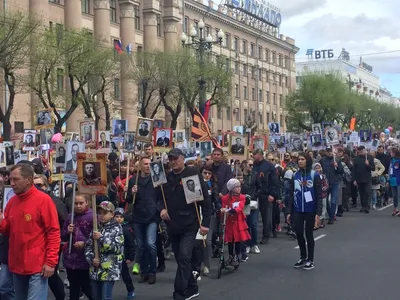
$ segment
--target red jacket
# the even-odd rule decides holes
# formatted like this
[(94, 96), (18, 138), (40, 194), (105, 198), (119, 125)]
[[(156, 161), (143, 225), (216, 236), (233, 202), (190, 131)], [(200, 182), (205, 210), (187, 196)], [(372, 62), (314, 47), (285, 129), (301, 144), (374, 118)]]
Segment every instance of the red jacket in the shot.
[(235, 210), (235, 213), (233, 214), (228, 213), (225, 230), (225, 242), (241, 242), (246, 241), (251, 239), (246, 221), (245, 215), (243, 211), (245, 204), (245, 195), (241, 194), (238, 196), (232, 196), (229, 194), (222, 196), (222, 207), (225, 208), (227, 207)]
[(9, 262), (8, 266), (11, 272), (21, 275), (28, 275), (40, 273), (44, 264), (54, 268), (58, 261), (58, 254), (60, 246), (60, 227), (56, 207), (52, 199), (45, 193), (32, 186), (28, 191), (20, 195), (15, 195), (9, 200), (4, 213), (4, 218), (0, 225), (0, 233), (4, 234), (9, 236)]

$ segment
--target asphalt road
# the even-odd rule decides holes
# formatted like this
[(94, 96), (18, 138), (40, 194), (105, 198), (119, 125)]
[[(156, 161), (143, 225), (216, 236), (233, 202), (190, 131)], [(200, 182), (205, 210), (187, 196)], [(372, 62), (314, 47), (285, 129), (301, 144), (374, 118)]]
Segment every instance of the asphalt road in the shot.
[[(400, 223), (400, 217), (391, 217), (392, 206), (380, 211), (373, 211), (368, 215), (361, 213), (355, 209), (347, 213), (333, 225), (327, 225), (325, 229), (320, 229), (313, 234), (316, 239), (315, 269), (311, 271), (296, 270), (292, 266), (299, 258), (299, 250), (295, 248), (298, 244), (287, 237), (285, 233), (280, 233), (276, 239), (271, 239), (269, 244), (260, 246), (261, 254), (252, 254), (247, 262), (241, 264), (236, 272), (225, 274), (218, 280), (215, 273), (218, 261), (214, 259), (214, 269), (208, 278), (203, 276), (199, 284), (200, 299), (211, 300), (261, 300), (270, 299), (291, 300), (295, 299), (304, 300), (322, 299), (327, 300), (376, 300), (381, 299), (390, 300), (399, 298), (397, 290), (399, 281), (398, 268), (398, 260), (400, 245), (399, 233)], [(156, 285), (141, 284), (135, 283), (137, 299), (143, 300), (172, 299), (173, 283), (176, 266), (172, 256), (164, 273), (158, 274)], [(126, 291), (123, 282), (118, 282), (114, 289), (114, 299), (125, 299)], [(50, 291), (50, 299), (54, 299)], [(137, 281), (136, 275), (133, 282)]]

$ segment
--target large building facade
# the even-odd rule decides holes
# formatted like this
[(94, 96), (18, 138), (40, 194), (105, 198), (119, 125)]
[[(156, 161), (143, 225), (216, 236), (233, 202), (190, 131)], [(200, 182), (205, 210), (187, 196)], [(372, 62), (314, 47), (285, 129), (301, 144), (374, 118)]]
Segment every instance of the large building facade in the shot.
[[(197, 28), (200, 20), (204, 21), (206, 35), (210, 34), (215, 39), (218, 31), (222, 29), (225, 35), (221, 46), (215, 45), (212, 50), (215, 54), (225, 57), (233, 73), (232, 88), (228, 90), (228, 103), (222, 108), (212, 107), (209, 121), (212, 133), (232, 130), (234, 126), (253, 123), (258, 125), (259, 131), (266, 130), (268, 122), (279, 122), (285, 129), (285, 116), (284, 106), (285, 98), (291, 89), (295, 89), (295, 55), (298, 50), (293, 39), (274, 32), (269, 33), (258, 30), (238, 14), (223, 5), (216, 5), (211, 1), (175, 0), (35, 0), (0, 0), (0, 7), (4, 9), (25, 11), (34, 16), (40, 16), (45, 26), (66, 29), (86, 28), (93, 33), (95, 37), (108, 41), (111, 48), (115, 41), (121, 40), (124, 45), (132, 44), (133, 51), (171, 51), (177, 47), (181, 47), (180, 39), (182, 32), (189, 34), (191, 27)], [(137, 115), (137, 109), (139, 105), (137, 83), (125, 77), (114, 78), (114, 90), (113, 117), (128, 119), (129, 129), (134, 131)], [(32, 93), (17, 94), (16, 104), (18, 103), (13, 111), (11, 123), (23, 122), (23, 128), (33, 128), (33, 112)], [(67, 131), (78, 131), (78, 121), (85, 119), (82, 110), (78, 109), (67, 122)], [(187, 112), (182, 112), (179, 122), (179, 128), (186, 128), (191, 124)], [(7, 90), (3, 85), (0, 89), (0, 105), (6, 106)]]

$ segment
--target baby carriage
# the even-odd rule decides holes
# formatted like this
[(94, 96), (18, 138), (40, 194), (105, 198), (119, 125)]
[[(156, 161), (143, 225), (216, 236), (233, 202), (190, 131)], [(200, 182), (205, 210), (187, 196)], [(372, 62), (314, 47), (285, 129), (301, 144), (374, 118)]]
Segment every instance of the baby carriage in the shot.
[(378, 191), (377, 198), (377, 205), (378, 207), (382, 207), (387, 206), (388, 202), (388, 183), (387, 179), (383, 174), (379, 179), (380, 183), (380, 187)]

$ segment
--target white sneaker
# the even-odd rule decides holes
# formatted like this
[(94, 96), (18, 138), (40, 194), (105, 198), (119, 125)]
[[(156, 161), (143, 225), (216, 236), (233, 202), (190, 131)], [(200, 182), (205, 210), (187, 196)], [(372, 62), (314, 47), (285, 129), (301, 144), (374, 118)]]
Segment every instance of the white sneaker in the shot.
[(246, 254), (249, 254), (251, 250), (251, 249), (248, 245), (246, 248)]
[(204, 276), (208, 276), (210, 272), (208, 268), (205, 266), (204, 265), (203, 271), (204, 272), (202, 272)]
[(65, 278), (63, 284), (64, 282), (64, 284), (68, 289), (70, 285), (69, 282), (68, 278)]
[(373, 205), (373, 210), (376, 210), (376, 205)]
[(255, 254), (259, 254), (261, 252), (258, 246), (256, 245), (251, 248), (251, 252)]

